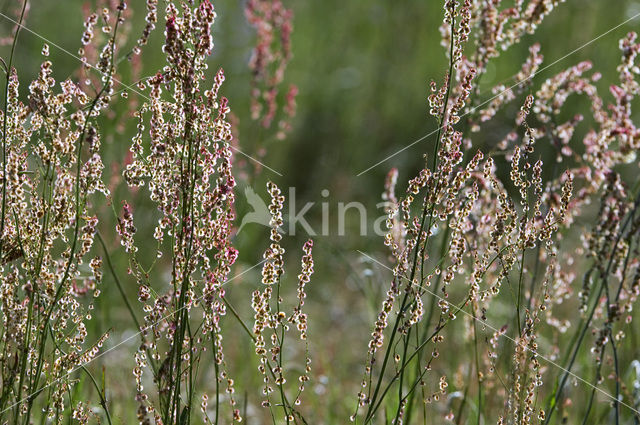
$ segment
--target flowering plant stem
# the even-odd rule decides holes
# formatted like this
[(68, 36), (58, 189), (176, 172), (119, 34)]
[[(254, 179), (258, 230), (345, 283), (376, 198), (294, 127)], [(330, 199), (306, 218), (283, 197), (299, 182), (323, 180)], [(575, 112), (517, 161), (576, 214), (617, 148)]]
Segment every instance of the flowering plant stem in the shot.
[[(373, 395), (369, 403), (369, 407), (365, 416), (365, 425), (372, 420), (378, 405), (377, 400), (378, 394), (384, 378), (387, 365), (394, 346), (394, 342), (401, 321), (408, 307), (409, 291), (405, 291), (388, 341), (383, 361)], [(429, 195), (426, 195), (424, 204), (410, 273), (407, 285), (413, 285), (418, 265), (418, 256), (421, 252), (422, 270), (430, 237), (435, 204), (428, 204)], [(449, 69), (447, 75), (447, 88), (444, 103), (438, 125), (438, 129), (433, 153), (432, 172), (436, 171), (443, 129), (445, 125), (451, 86), (451, 80), (455, 63), (454, 52), (455, 30), (455, 17), (452, 12), (450, 26), (451, 36), (449, 50)], [(408, 328), (407, 334), (403, 339), (403, 350), (401, 371), (398, 377), (399, 381), (398, 404), (395, 421), (400, 417), (403, 403), (403, 389), (404, 373), (408, 359), (407, 354), (408, 346), (411, 335), (412, 327)], [(426, 238), (422, 243), (422, 237), (425, 227), (425, 221), (428, 214), (429, 218)], [(433, 193), (437, 194), (439, 187), (439, 179)]]
[[(608, 300), (608, 278), (615, 258), (618, 245), (622, 239), (627, 227), (631, 224), (640, 205), (640, 192), (636, 197), (632, 210), (623, 224), (618, 233), (612, 247), (606, 269), (601, 272), (599, 277), (600, 283), (592, 305), (586, 318), (582, 319), (573, 338), (567, 353), (571, 352), (571, 356), (557, 385), (548, 403), (546, 420), (543, 424), (548, 425), (562, 396), (565, 384), (571, 374), (571, 370), (576, 360), (578, 353), (592, 321), (601, 296), (606, 291)], [(617, 425), (619, 418), (619, 397), (615, 398), (615, 416)], [(617, 357), (615, 354), (615, 339), (611, 338), (614, 354), (615, 363), (617, 363)], [(619, 395), (619, 378), (616, 374), (616, 390)], [(586, 272), (586, 279), (591, 274), (593, 269)], [(630, 234), (625, 237), (632, 238), (635, 234)], [(590, 404), (586, 414), (588, 415)], [(608, 302), (606, 306), (611, 306)]]

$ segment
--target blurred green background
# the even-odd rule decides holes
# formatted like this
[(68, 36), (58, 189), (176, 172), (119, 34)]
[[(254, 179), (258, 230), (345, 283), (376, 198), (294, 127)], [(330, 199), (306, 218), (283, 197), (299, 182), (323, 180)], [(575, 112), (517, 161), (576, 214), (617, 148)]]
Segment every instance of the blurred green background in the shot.
[[(297, 210), (307, 202), (315, 202), (306, 217), (314, 229), (321, 229), (322, 201), (330, 204), (330, 235), (314, 235), (316, 272), (310, 285), (308, 303), (314, 379), (309, 389), (313, 412), (324, 412), (313, 423), (343, 423), (354, 405), (371, 325), (389, 274), (357, 253), (358, 248), (384, 260), (386, 253), (381, 237), (371, 233), (361, 237), (356, 214), (349, 215), (346, 235), (337, 237), (337, 202), (360, 202), (367, 207), (369, 228), (381, 212), (377, 208), (386, 173), (392, 166), (400, 169), (398, 192), (423, 165), (422, 155), (433, 149), (434, 138), (430, 136), (358, 177), (359, 173), (436, 129), (436, 121), (428, 115), (428, 84), (432, 79), (441, 84), (448, 62), (440, 45), (441, 1), (395, 1), (363, 0), (285, 1), (294, 10), (293, 56), (285, 75), (285, 83), (299, 86), (298, 112), (293, 121), (293, 130), (284, 141), (275, 140), (249, 117), (251, 71), (247, 65), (256, 35), (244, 18), (244, 1), (215, 0), (217, 19), (214, 29), (215, 51), (209, 61), (211, 75), (222, 66), (227, 78), (222, 90), (238, 120), (237, 133), (240, 150), (254, 157), (264, 148), (262, 162), (283, 175), (264, 169), (256, 173), (252, 162), (238, 154), (239, 189), (237, 193), (237, 211), (240, 218), (251, 209), (242, 193), (247, 184), (266, 200), (265, 182), (273, 179), (288, 195), (288, 188), (295, 188)], [(531, 36), (490, 63), (488, 73), (481, 79), (480, 102), (490, 98), (490, 88), (518, 73), (532, 43), (539, 42), (544, 59), (543, 67), (571, 54), (534, 77), (533, 90), (547, 78), (583, 60), (591, 60), (603, 77), (598, 84), (606, 94), (619, 62), (618, 40), (628, 31), (640, 29), (640, 18), (633, 20), (572, 54), (576, 49), (640, 12), (640, 2), (629, 0), (569, 0), (554, 11)], [(50, 40), (54, 75), (59, 81), (73, 74), (79, 68), (77, 59), (54, 46), (76, 53), (83, 29), (82, 9), (94, 3), (81, 0), (33, 0), (25, 27)], [(115, 105), (112, 116), (103, 123), (105, 181), (118, 174), (135, 126), (122, 102)], [(137, 344), (135, 339), (96, 362), (107, 365), (107, 379), (112, 382), (113, 400), (133, 402), (132, 353)], [(229, 319), (228, 357), (243, 359), (233, 370), (249, 409), (259, 401), (259, 391), (244, 393), (245, 383), (259, 380), (252, 349), (235, 324)], [(96, 330), (113, 328), (112, 344), (134, 332), (108, 273), (97, 313)], [(28, 82), (37, 75), (43, 40), (26, 29), (20, 36), (16, 61), (25, 96)], [(252, 223), (236, 237), (234, 243), (241, 253), (236, 273), (258, 262), (267, 244), (268, 229)], [(473, 136), (474, 148), (492, 147), (510, 130), (521, 103), (521, 97), (503, 110), (492, 124)], [(115, 204), (126, 198), (137, 205), (136, 217), (140, 227), (139, 240), (152, 233), (152, 208), (143, 189), (135, 194), (120, 186), (114, 193)], [(229, 284), (228, 295), (248, 322), (251, 318), (249, 295), (259, 284), (259, 269)], [(163, 24), (162, 18), (143, 53), (141, 76), (152, 75), (165, 64), (161, 51)], [(135, 298), (135, 283), (126, 276), (126, 259), (119, 247), (107, 207), (101, 226), (131, 297)], [(299, 269), (300, 247), (308, 236), (301, 230), (285, 238), (288, 261), (286, 280), (293, 298), (295, 281)], [(128, 3), (132, 12), (130, 44), (139, 36), (144, 19), (144, 1), (136, 0)], [(114, 405), (115, 416), (130, 424), (134, 410), (125, 403)], [(568, 116), (589, 110), (589, 103), (582, 98), (569, 108)], [(1, 1), (1, 13), (13, 17), (17, 0)], [(0, 17), (1, 37), (7, 36), (13, 24)], [(550, 164), (555, 154), (543, 145), (538, 152)], [(123, 82), (131, 82), (126, 64), (119, 75)], [(8, 55), (7, 46), (1, 49), (2, 58)], [(124, 131), (117, 130), (116, 123), (124, 125)], [(320, 195), (326, 188), (330, 196)]]

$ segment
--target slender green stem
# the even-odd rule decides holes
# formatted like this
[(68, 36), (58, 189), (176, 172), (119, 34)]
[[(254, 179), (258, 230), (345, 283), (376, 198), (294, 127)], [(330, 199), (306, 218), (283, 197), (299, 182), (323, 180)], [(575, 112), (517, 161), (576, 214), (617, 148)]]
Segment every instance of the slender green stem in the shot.
[(217, 343), (218, 343), (217, 334), (214, 330), (212, 341), (212, 346), (214, 358), (215, 383), (216, 399), (215, 418), (214, 425), (218, 425), (219, 421), (220, 395), (220, 380), (219, 371)]
[(475, 360), (476, 376), (478, 384), (478, 390), (477, 413), (477, 425), (480, 425), (481, 421), (483, 400), (482, 395), (482, 385), (480, 367), (479, 355), (478, 344), (477, 327), (477, 323), (474, 319), (473, 327), (474, 345), (474, 356)]
[[(419, 341), (424, 341), (430, 328), (433, 315), (437, 305), (437, 296), (432, 296), (426, 318), (423, 321), (422, 330), (419, 337)], [(441, 242), (439, 257), (442, 262), (446, 252), (449, 239), (450, 227), (447, 226)], [(406, 412), (406, 422), (410, 424), (413, 411), (412, 407), (415, 399), (415, 392), (408, 398)], [(422, 360), (422, 353), (419, 353), (414, 372), (415, 377), (416, 376), (420, 375), (420, 372)], [(434, 286), (433, 293), (437, 294), (441, 283), (443, 274), (441, 273), (437, 275)], [(418, 337), (417, 332), (416, 335)]]
[[(104, 387), (100, 389), (100, 387), (93, 376), (85, 366), (81, 364), (81, 369), (87, 374), (95, 388), (100, 399), (100, 403), (104, 411), (109, 425), (112, 425), (112, 420), (109, 411), (107, 403), (106, 395), (106, 391)], [(104, 375), (104, 369), (103, 372)]]
[(467, 400), (470, 387), (472, 372), (473, 369), (470, 366), (469, 369), (467, 377), (467, 384), (464, 391), (462, 400), (461, 401), (455, 417), (456, 417), (456, 425), (461, 425), (462, 415)]
[[(237, 311), (229, 301), (224, 297), (222, 299), (226, 306), (232, 313), (233, 317), (238, 321), (242, 328), (247, 334), (251, 339), (254, 343), (257, 340), (250, 328), (247, 326), (239, 315)], [(301, 420), (304, 424), (308, 424), (304, 416), (298, 411), (297, 411), (289, 401), (285, 394), (283, 394), (284, 398), (284, 402), (288, 407), (291, 412)], [(267, 369), (273, 379), (276, 379), (276, 375), (270, 363), (267, 361)]]
[(520, 266), (518, 286), (517, 301), (516, 310), (517, 324), (518, 336), (520, 336), (522, 332), (521, 319), (520, 317), (521, 313), (522, 291), (523, 283), (524, 266), (525, 256), (526, 251), (524, 245), (523, 246), (521, 253)]

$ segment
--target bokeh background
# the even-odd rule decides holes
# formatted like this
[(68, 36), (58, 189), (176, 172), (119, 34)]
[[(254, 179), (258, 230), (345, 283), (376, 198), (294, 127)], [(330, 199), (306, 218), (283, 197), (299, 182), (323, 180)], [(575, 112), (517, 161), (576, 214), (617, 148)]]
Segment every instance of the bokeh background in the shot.
[[(240, 218), (251, 209), (242, 193), (247, 185), (267, 201), (265, 183), (271, 179), (287, 192), (294, 187), (298, 211), (307, 202), (316, 202), (305, 217), (314, 229), (321, 230), (322, 202), (329, 203), (329, 235), (314, 235), (316, 272), (309, 287), (308, 307), (313, 371), (308, 410), (314, 412), (313, 423), (344, 423), (355, 404), (369, 333), (390, 273), (359, 254), (359, 249), (385, 262), (386, 253), (382, 238), (371, 231), (373, 221), (381, 215), (375, 204), (381, 201), (384, 178), (391, 167), (400, 168), (399, 188), (423, 166), (423, 155), (433, 149), (434, 137), (428, 137), (363, 174), (359, 173), (436, 129), (436, 121), (428, 115), (428, 84), (432, 79), (441, 84), (448, 63), (441, 44), (442, 1), (325, 0), (284, 2), (294, 10), (293, 57), (285, 73), (285, 82), (299, 86), (298, 109), (290, 135), (279, 141), (250, 118), (251, 73), (248, 64), (256, 34), (244, 19), (244, 1), (216, 0), (215, 49), (209, 61), (211, 74), (223, 66), (227, 79), (222, 89), (236, 118), (236, 134), (240, 150), (261, 160), (281, 176), (237, 154), (237, 211)], [(569, 0), (556, 9), (533, 34), (490, 63), (488, 72), (480, 82), (480, 101), (491, 98), (490, 88), (501, 82), (509, 84), (527, 56), (530, 44), (540, 42), (545, 66), (562, 59), (534, 77), (530, 92), (552, 75), (583, 60), (591, 60), (603, 77), (598, 83), (606, 93), (619, 61), (618, 41), (627, 31), (640, 29), (640, 16), (577, 51), (573, 51), (640, 12), (640, 2), (629, 0)], [(74, 76), (79, 66), (77, 59), (54, 46), (76, 53), (82, 32), (83, 8), (92, 7), (91, 0), (33, 0), (25, 27), (50, 40), (55, 79)], [(241, 392), (239, 397), (250, 423), (259, 423), (259, 400), (257, 363), (250, 344), (233, 321), (228, 319), (227, 331), (228, 359)], [(105, 365), (115, 418), (125, 424), (134, 420), (132, 356), (138, 342), (135, 338), (91, 364), (96, 370)], [(106, 180), (117, 181), (135, 125), (123, 103), (116, 103), (110, 117), (103, 124)], [(112, 328), (111, 345), (135, 333), (112, 278), (107, 274), (93, 325), (95, 334)], [(268, 229), (252, 223), (234, 238), (240, 253), (236, 274), (258, 262), (267, 244)], [(15, 64), (24, 85), (38, 74), (43, 39), (27, 30), (21, 32)], [(126, 199), (136, 205), (135, 215), (139, 227), (138, 242), (151, 237), (154, 213), (145, 193), (133, 192), (117, 184), (113, 194), (114, 204)], [(489, 149), (511, 129), (522, 99), (506, 107), (491, 124), (474, 135), (474, 148)], [(110, 209), (105, 204), (101, 228), (130, 298), (135, 299), (136, 286), (126, 273), (126, 257), (119, 245)], [(228, 297), (248, 322), (251, 318), (249, 295), (259, 284), (259, 268), (228, 284)], [(308, 237), (300, 227), (295, 234), (284, 238), (287, 255), (286, 283), (293, 298), (301, 245)], [(337, 235), (337, 203), (361, 202), (368, 211), (368, 234), (360, 235), (358, 215), (350, 213), (345, 236)], [(140, 75), (152, 75), (165, 64), (161, 51), (162, 21), (142, 54)], [(130, 4), (133, 42), (143, 24), (144, 1), (134, 0)], [(589, 105), (584, 99), (571, 99), (567, 115), (588, 111)], [(0, 12), (13, 18), (16, 0), (0, 1)], [(553, 162), (554, 153), (543, 145), (537, 151), (543, 160)], [(13, 24), (0, 16), (1, 37), (8, 35)], [(127, 84), (132, 81), (125, 65), (118, 76)], [(75, 390), (91, 393), (89, 386), (78, 385)], [(3, 46), (0, 55), (6, 57), (9, 48)]]

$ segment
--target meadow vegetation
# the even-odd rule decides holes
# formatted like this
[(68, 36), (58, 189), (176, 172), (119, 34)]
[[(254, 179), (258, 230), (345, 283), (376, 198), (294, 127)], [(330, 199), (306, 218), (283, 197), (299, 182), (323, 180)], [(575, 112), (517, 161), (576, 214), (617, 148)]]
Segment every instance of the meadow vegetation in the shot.
[[(122, 0), (69, 1), (69, 18), (82, 17), (75, 48), (60, 45), (30, 21), (44, 7), (39, 1), (15, 0), (2, 10), (2, 55), (0, 263), (0, 424), (216, 424), (228, 423), (321, 424), (640, 424), (640, 355), (635, 305), (640, 292), (640, 130), (634, 125), (639, 92), (638, 34), (623, 27), (640, 16), (613, 13), (613, 25), (592, 33), (558, 59), (545, 58), (545, 41), (561, 28), (544, 26), (565, 4), (559, 0), (445, 0), (428, 9), (438, 13), (437, 23), (407, 29), (440, 40), (441, 48), (410, 52), (439, 64), (430, 83), (414, 88), (433, 127), (424, 136), (377, 149), (376, 141), (349, 142), (358, 168), (347, 174), (339, 165), (349, 161), (331, 153), (342, 141), (305, 139), (307, 132), (321, 134), (324, 117), (341, 129), (344, 106), (316, 96), (310, 78), (295, 67), (296, 36), (305, 59), (324, 53), (303, 35), (315, 26), (294, 24), (296, 6), (304, 13), (316, 7), (273, 0), (249, 0), (230, 7), (207, 0), (126, 2)], [(384, 236), (363, 234), (358, 221), (341, 221), (341, 234), (292, 232), (288, 184), (306, 190), (302, 198), (319, 202), (309, 220), (328, 230), (329, 203), (366, 200), (384, 208)], [(356, 120), (368, 137), (375, 138), (388, 105), (370, 102)], [(242, 217), (264, 196), (266, 221), (240, 231)], [(574, 55), (594, 42), (603, 43), (609, 61), (575, 60)], [(331, 80), (346, 88), (370, 77), (344, 66)], [(516, 73), (498, 82), (495, 66), (506, 56)], [(28, 36), (37, 50), (37, 70), (21, 47)], [(392, 87), (396, 78), (391, 63), (377, 78)], [(393, 19), (406, 11), (377, 10), (391, 6), (362, 5)], [(239, 39), (249, 46), (223, 70)], [(413, 113), (395, 105), (388, 118)], [(332, 188), (313, 196), (322, 183)], [(347, 43), (340, 55), (354, 53)]]

